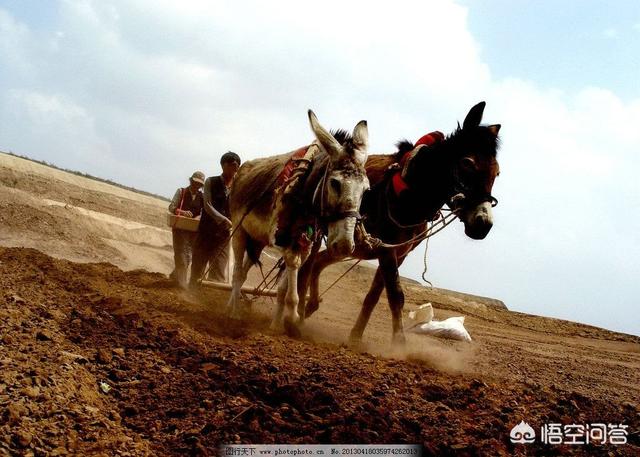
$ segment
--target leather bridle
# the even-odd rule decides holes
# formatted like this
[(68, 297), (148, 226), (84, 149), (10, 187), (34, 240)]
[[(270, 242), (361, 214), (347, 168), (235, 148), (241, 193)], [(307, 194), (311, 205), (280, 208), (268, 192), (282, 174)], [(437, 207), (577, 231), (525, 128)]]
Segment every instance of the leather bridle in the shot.
[(457, 210), (461, 209), (463, 205), (467, 206), (471, 203), (478, 205), (488, 201), (492, 207), (496, 207), (499, 201), (489, 192), (483, 191), (477, 191), (470, 185), (464, 181), (460, 175), (459, 167), (455, 167), (453, 174), (454, 183), (453, 188), (453, 194), (449, 201), (449, 205), (452, 209)]
[(328, 224), (345, 218), (352, 217), (360, 221), (362, 218), (359, 212), (359, 208), (338, 212), (331, 212), (326, 206), (327, 179), (330, 171), (331, 160), (329, 158), (322, 178), (316, 187), (313, 197), (313, 205), (315, 209), (319, 206), (318, 216), (321, 223)]

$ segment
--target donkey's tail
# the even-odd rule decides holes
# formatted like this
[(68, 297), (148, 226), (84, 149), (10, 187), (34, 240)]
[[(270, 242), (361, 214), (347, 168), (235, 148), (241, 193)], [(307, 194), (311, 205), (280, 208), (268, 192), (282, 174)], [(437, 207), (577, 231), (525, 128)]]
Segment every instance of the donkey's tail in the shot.
[(249, 237), (247, 237), (245, 249), (248, 257), (254, 265), (261, 265), (260, 258), (261, 253), (263, 249), (259, 244)]

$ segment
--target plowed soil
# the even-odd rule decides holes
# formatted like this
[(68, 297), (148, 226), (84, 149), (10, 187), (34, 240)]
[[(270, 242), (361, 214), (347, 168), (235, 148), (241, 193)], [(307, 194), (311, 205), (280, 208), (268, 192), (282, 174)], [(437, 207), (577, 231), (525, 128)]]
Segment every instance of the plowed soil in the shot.
[[(268, 297), (254, 300), (244, 321), (229, 321), (222, 312), (228, 292), (208, 290), (196, 295), (183, 292), (166, 279), (172, 251), (135, 238), (126, 224), (96, 215), (69, 208), (59, 214), (44, 204), (35, 190), (10, 184), (17, 178), (46, 179), (50, 200), (63, 201), (70, 184), (78, 196), (73, 206), (146, 226), (140, 230), (162, 230), (162, 203), (123, 194), (115, 205), (112, 192), (67, 182), (27, 166), (0, 168), (0, 242), (8, 247), (0, 248), (0, 455), (214, 455), (220, 443), (419, 443), (429, 455), (640, 455), (640, 338), (580, 324), (508, 311), (495, 306), (494, 301), (431, 290), (405, 280), (407, 311), (428, 300), (434, 304), (436, 319), (464, 314), (473, 343), (457, 342), (410, 334), (405, 349), (391, 348), (389, 311), (383, 299), (376, 310), (360, 347), (344, 344), (374, 270), (361, 264), (326, 295), (320, 310), (307, 323), (299, 340), (268, 330), (273, 303)], [(628, 444), (620, 446), (511, 444), (509, 430), (523, 420), (539, 431), (542, 424), (627, 424)], [(326, 286), (349, 265), (334, 266), (322, 280)], [(131, 249), (114, 249), (114, 240), (134, 247), (145, 256), (131, 257)], [(9, 219), (4, 210), (16, 204), (26, 205)], [(129, 199), (141, 205), (131, 218)], [(137, 263), (147, 270), (131, 270)], [(153, 220), (153, 207), (161, 216)]]

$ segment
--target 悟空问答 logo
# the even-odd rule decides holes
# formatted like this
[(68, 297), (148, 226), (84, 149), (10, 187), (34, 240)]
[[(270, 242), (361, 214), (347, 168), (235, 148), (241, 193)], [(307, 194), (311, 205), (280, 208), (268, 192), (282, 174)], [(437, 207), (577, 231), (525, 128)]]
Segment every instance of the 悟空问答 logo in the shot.
[(510, 434), (510, 438), (512, 443), (518, 443), (522, 444), (533, 443), (535, 440), (536, 434), (534, 430), (530, 425), (523, 421), (520, 422), (520, 423), (512, 428)]

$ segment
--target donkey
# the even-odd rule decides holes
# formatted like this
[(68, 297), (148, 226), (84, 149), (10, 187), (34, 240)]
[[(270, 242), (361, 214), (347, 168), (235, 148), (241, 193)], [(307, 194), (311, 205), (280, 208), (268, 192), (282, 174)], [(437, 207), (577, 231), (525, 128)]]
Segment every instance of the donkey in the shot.
[[(344, 258), (354, 251), (354, 230), (363, 193), (370, 187), (364, 166), (367, 160), (368, 130), (366, 121), (360, 121), (355, 127), (351, 135), (342, 130), (333, 135), (322, 127), (313, 112), (309, 110), (309, 121), (316, 140), (301, 152), (315, 149), (315, 154), (308, 164), (309, 169), (293, 195), (286, 196), (276, 184), (284, 169), (293, 160), (303, 160), (294, 152), (247, 162), (241, 166), (234, 180), (229, 199), (230, 209), (235, 230), (232, 240), (235, 259), (231, 294), (227, 307), (233, 317), (238, 317), (241, 287), (251, 266), (257, 262), (264, 247), (281, 245), (282, 241), (276, 242), (276, 231), (280, 239), (286, 240), (286, 246), (276, 246), (281, 249), (286, 271), (279, 283), (277, 298), (278, 306), (271, 325), (273, 329), (284, 327), (295, 332), (300, 320), (297, 310), (298, 300), (297, 285), (298, 269), (309, 254), (313, 239), (308, 238), (310, 231), (318, 235), (318, 227), (323, 226), (327, 236), (327, 252), (335, 259)], [(290, 217), (283, 219), (281, 211), (286, 211)], [(287, 236), (282, 236), (283, 231), (288, 231)], [(287, 316), (283, 315), (286, 306)]]
[[(350, 341), (356, 343), (360, 341), (371, 314), (385, 287), (392, 315), (393, 343), (405, 343), (402, 319), (404, 296), (399, 279), (398, 269), (406, 257), (422, 240), (416, 238), (438, 214), (446, 203), (464, 224), (466, 236), (478, 240), (486, 238), (493, 224), (492, 209), (498, 202), (491, 194), (494, 181), (500, 171), (496, 157), (499, 144), (498, 133), (501, 125), (480, 126), (486, 102), (481, 102), (471, 108), (463, 123), (446, 138), (439, 132), (441, 139), (428, 146), (423, 144), (416, 147), (406, 140), (398, 142), (398, 153), (387, 155), (373, 155), (367, 160), (366, 169), (372, 188), (365, 196), (360, 210), (364, 218), (363, 223), (366, 231), (388, 245), (373, 249), (358, 239), (353, 257), (361, 259), (378, 259), (379, 265), (356, 322), (350, 333)], [(309, 317), (319, 306), (319, 276), (323, 269), (337, 261), (329, 251), (325, 250), (309, 258), (300, 271), (299, 293), (304, 300), (309, 282), (311, 287), (309, 303), (300, 302), (300, 311)], [(314, 254), (319, 250), (314, 245)]]

